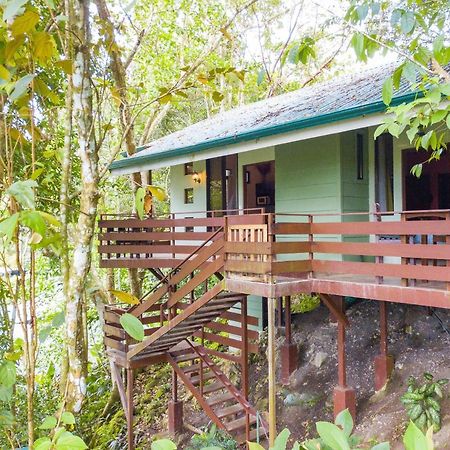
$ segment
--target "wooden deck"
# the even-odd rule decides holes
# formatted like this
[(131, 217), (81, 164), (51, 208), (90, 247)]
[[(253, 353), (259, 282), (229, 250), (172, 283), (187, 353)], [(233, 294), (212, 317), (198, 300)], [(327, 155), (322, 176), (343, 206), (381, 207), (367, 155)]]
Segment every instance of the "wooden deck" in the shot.
[(225, 268), (227, 288), (234, 291), (271, 298), (276, 298), (302, 293), (315, 293), (354, 297), (443, 308), (450, 308), (450, 211), (426, 211), (377, 214), (353, 214), (337, 216), (333, 215), (329, 221), (327, 215), (264, 215), (265, 223), (261, 225), (225, 224)]

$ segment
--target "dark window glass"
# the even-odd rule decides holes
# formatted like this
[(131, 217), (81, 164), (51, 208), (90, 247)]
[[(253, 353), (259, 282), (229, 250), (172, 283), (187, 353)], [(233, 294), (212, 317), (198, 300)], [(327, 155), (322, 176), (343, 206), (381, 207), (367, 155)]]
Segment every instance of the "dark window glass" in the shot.
[(193, 188), (186, 188), (184, 191), (184, 203), (187, 204), (192, 204), (194, 201), (194, 192)]

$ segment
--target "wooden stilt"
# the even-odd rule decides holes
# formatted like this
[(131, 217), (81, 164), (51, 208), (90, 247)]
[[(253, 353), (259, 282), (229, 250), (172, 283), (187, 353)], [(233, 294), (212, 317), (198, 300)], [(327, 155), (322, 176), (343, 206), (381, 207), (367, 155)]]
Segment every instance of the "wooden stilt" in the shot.
[(276, 298), (270, 298), (268, 301), (268, 376), (269, 398), (269, 445), (273, 447), (276, 436), (276, 381), (275, 358), (275, 314)]
[(297, 368), (298, 362), (298, 350), (296, 345), (292, 341), (291, 318), (291, 297), (287, 296), (285, 299), (285, 342), (281, 348), (281, 381), (284, 385), (289, 384), (290, 374)]
[(134, 450), (134, 440), (133, 419), (134, 411), (133, 396), (133, 392), (134, 378), (133, 369), (127, 369), (127, 405), (128, 407), (126, 412), (127, 422), (127, 438), (128, 450)]
[(386, 384), (390, 377), (394, 366), (394, 360), (392, 356), (388, 354), (388, 340), (387, 317), (387, 306), (386, 302), (379, 302), (380, 314), (380, 354), (375, 357), (375, 388), (377, 391), (382, 389)]

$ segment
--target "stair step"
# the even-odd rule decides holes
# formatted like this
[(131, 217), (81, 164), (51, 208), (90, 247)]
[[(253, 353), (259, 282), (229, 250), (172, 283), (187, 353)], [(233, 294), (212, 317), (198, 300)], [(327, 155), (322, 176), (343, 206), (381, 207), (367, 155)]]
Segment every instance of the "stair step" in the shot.
[[(201, 365), (199, 364), (193, 364), (191, 365), (190, 365), (182, 367), (183, 372), (187, 374), (194, 372), (196, 372), (200, 370), (201, 369)], [(203, 365), (203, 369), (205, 366), (206, 365)]]
[(242, 412), (245, 410), (243, 406), (239, 403), (237, 403), (230, 406), (223, 408), (216, 412), (216, 414), (219, 418), (223, 418), (232, 415)]
[[(259, 429), (255, 428), (251, 430), (250, 431), (249, 435), (249, 439), (251, 442), (256, 441), (256, 440), (258, 436), (258, 430)], [(240, 445), (244, 444), (247, 440), (247, 437), (245, 431), (243, 434), (239, 435), (236, 439), (236, 440)], [(261, 437), (265, 438), (265, 434), (264, 430), (260, 425), (259, 430), (259, 435), (260, 439)]]
[[(205, 381), (215, 378), (215, 374), (212, 372), (208, 372), (203, 374), (203, 381)], [(191, 378), (190, 380), (195, 386), (200, 384), (200, 379), (202, 378), (198, 375)]]
[(212, 406), (220, 404), (226, 402), (230, 400), (234, 400), (235, 399), (234, 395), (229, 392), (225, 392), (227, 393), (219, 395), (218, 396), (207, 399), (207, 402), (209, 406)]
[[(228, 432), (230, 432), (238, 430), (246, 427), (246, 417), (245, 415), (242, 417), (229, 422), (225, 423), (225, 426)], [(250, 425), (252, 425), (256, 423), (256, 417), (254, 416), (250, 416), (249, 423), (250, 421)]]
[(225, 386), (222, 382), (214, 382), (216, 383), (209, 384), (209, 385), (204, 387), (203, 390), (203, 394), (207, 394), (215, 392), (226, 387)]
[(198, 354), (197, 354), (193, 352), (186, 354), (177, 356), (173, 358), (177, 363), (185, 362), (194, 360), (199, 358)]

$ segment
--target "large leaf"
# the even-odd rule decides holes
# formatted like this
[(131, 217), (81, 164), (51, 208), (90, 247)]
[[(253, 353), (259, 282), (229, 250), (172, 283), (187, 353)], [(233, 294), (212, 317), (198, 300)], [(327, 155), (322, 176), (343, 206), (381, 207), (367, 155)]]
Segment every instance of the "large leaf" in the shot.
[(248, 446), (249, 450), (266, 450), (260, 444), (251, 442), (248, 442)]
[(14, 417), (12, 413), (10, 411), (6, 410), (0, 410), (0, 426), (5, 427), (11, 427), (14, 423)]
[(52, 444), (51, 440), (47, 437), (43, 437), (38, 439), (34, 442), (33, 449), (36, 450), (49, 450), (52, 448)]
[(0, 385), (0, 402), (8, 402), (11, 400), (13, 393), (13, 387), (11, 386), (5, 386), (1, 384)]
[(334, 449), (345, 450), (350, 450), (350, 447), (347, 441), (347, 439), (343, 431), (335, 425), (331, 423), (327, 422), (317, 422), (316, 425), (317, 432), (324, 442), (327, 445)]
[(335, 420), (335, 424), (341, 427), (343, 430), (346, 436), (348, 437), (350, 436), (353, 429), (353, 419), (348, 409), (345, 409), (338, 414)]
[(16, 381), (16, 367), (14, 363), (10, 361), (4, 361), (0, 366), (0, 384), (7, 387), (10, 387), (14, 385)]
[(46, 429), (51, 429), (55, 428), (57, 424), (57, 420), (55, 416), (47, 416), (39, 427), (39, 429), (48, 430)]
[(7, 218), (0, 222), (0, 235), (2, 235), (6, 236), (8, 241), (12, 241), (11, 240), (14, 235), (18, 223), (19, 217), (19, 215), (20, 214), (16, 213), (11, 216)]
[(171, 440), (167, 439), (160, 439), (153, 442), (152, 442), (151, 446), (151, 450), (175, 450), (178, 448), (177, 447)]
[(140, 303), (140, 301), (137, 297), (130, 293), (125, 292), (116, 290), (111, 290), (108, 292), (110, 292), (122, 302), (131, 305), (135, 305)]
[(65, 424), (66, 425), (74, 425), (75, 423), (75, 419), (74, 415), (70, 412), (68, 411), (66, 411), (62, 413), (61, 418), (61, 422)]
[(135, 196), (135, 206), (137, 214), (140, 219), (143, 219), (145, 214), (144, 205), (146, 192), (144, 188), (141, 187), (137, 189)]
[(51, 34), (45, 31), (41, 31), (33, 34), (33, 56), (42, 64), (46, 64), (51, 58), (55, 54), (56, 46), (55, 42)]
[(372, 447), (371, 450), (390, 450), (390, 444), (388, 442), (384, 442), (379, 444), (378, 444)]
[(3, 19), (5, 22), (9, 20), (17, 15), (22, 13), (24, 9), (23, 10), (23, 5), (24, 5), (29, 1), (27, 0), (11, 0), (7, 2), (7, 3), (3, 13)]
[(35, 232), (43, 236), (45, 235), (47, 227), (45, 221), (39, 213), (39, 212), (32, 210), (21, 211), (23, 212), (20, 215), (20, 221), (21, 225), (28, 227)]
[(26, 33), (33, 29), (39, 21), (39, 14), (32, 10), (27, 10), (24, 14), (16, 18), (11, 26), (11, 29), (13, 36), (17, 36), (21, 34)]
[(9, 195), (13, 196), (20, 205), (25, 208), (34, 209), (35, 205), (35, 197), (33, 189), (35, 187), (37, 187), (37, 182), (34, 180), (27, 180), (23, 181), (19, 181), (12, 184), (6, 191)]
[(83, 450), (88, 448), (87, 446), (81, 438), (72, 434), (72, 433), (65, 431), (59, 436), (56, 442), (55, 446), (56, 450)]
[(286, 450), (286, 447), (288, 439), (291, 433), (290, 432), (287, 428), (284, 428), (278, 435), (275, 439), (274, 444), (275, 445), (269, 449), (271, 450)]
[(165, 191), (165, 190), (158, 186), (150, 185), (146, 187), (148, 188), (147, 189), (151, 194), (154, 197), (158, 200), (160, 201), (164, 201), (167, 199), (167, 195)]
[(11, 93), (9, 97), (11, 101), (14, 101), (18, 99), (24, 94), (25, 94), (30, 84), (34, 77), (34, 75), (30, 74), (28, 74), (19, 79), (14, 85), (13, 91)]
[(419, 428), (411, 421), (407, 429), (403, 438), (404, 445), (406, 450), (427, 450), (428, 448), (427, 438)]
[(144, 329), (143, 325), (138, 318), (128, 313), (124, 313), (120, 318), (120, 322), (125, 331), (133, 338), (141, 342), (144, 338)]
[(391, 77), (389, 77), (384, 81), (382, 89), (382, 98), (385, 105), (389, 105), (391, 103), (393, 94), (393, 81)]

